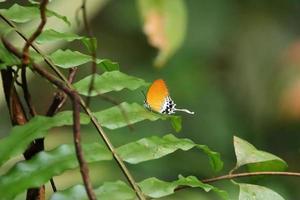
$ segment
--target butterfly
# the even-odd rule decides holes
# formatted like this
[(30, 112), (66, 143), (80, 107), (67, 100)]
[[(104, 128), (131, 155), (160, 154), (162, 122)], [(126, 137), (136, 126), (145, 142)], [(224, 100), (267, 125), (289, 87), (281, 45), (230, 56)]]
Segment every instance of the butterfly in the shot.
[(171, 98), (166, 84), (164, 80), (160, 79), (156, 79), (150, 86), (145, 97), (145, 99), (144, 104), (146, 108), (152, 111), (153, 111), (164, 114), (174, 114), (176, 110), (177, 111), (180, 111), (185, 112), (189, 114), (194, 114), (194, 112), (192, 112), (186, 109), (178, 109), (176, 108), (176, 104), (174, 102)]

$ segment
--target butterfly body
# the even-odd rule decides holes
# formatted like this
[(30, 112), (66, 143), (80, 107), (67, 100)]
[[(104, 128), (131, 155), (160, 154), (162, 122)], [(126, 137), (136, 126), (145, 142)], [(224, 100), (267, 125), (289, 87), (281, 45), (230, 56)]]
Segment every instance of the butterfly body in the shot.
[(176, 105), (169, 95), (169, 92), (164, 80), (160, 79), (156, 79), (150, 86), (146, 95), (145, 103), (145, 107), (156, 112), (164, 114), (174, 114), (176, 110), (177, 111), (181, 111), (186, 112), (190, 114), (195, 114), (185, 109), (176, 109)]

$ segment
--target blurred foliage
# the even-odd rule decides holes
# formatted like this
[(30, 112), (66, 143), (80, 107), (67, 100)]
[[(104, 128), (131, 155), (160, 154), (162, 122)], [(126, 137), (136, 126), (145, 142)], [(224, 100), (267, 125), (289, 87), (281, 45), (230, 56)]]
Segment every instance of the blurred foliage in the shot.
[[(205, 0), (184, 1), (186, 5), (187, 25), (186, 37), (178, 50), (160, 70), (153, 68), (153, 58), (156, 54), (156, 50), (151, 48), (142, 32), (142, 23), (139, 17), (137, 1), (110, 1), (91, 21), (91, 26), (98, 41), (98, 55), (102, 58), (109, 58), (119, 63), (123, 72), (140, 77), (149, 82), (160, 77), (167, 81), (172, 96), (176, 103), (197, 112), (194, 117), (183, 115), (183, 128), (181, 134), (197, 143), (206, 144), (221, 153), (225, 164), (224, 172), (234, 166), (234, 149), (232, 143), (233, 134), (243, 138), (258, 147), (281, 157), (289, 164), (289, 171), (299, 171), (299, 152), (300, 88), (299, 83), (300, 67), (300, 28), (297, 23), (300, 16), (300, 4), (297, 0), (275, 1), (270, 2), (265, 0), (243, 1), (232, 0), (226, 1), (217, 0), (213, 1)], [(170, 156), (151, 162), (129, 167), (138, 180), (153, 176), (168, 181), (176, 180), (179, 173), (185, 176), (192, 174), (198, 177), (207, 177), (212, 175), (211, 170), (203, 164), (207, 162), (206, 157), (193, 150), (188, 152), (177, 152)], [(134, 125), (134, 131), (125, 128), (108, 132), (113, 142), (117, 146), (151, 135), (172, 132), (171, 126), (161, 121), (145, 122)], [(297, 199), (300, 195), (298, 188), (299, 182), (296, 178), (268, 178), (248, 178), (252, 182), (275, 190), (286, 199)], [(53, 90), (40, 79), (35, 77), (30, 84), (34, 102), (42, 114), (48, 104)], [(101, 185), (104, 181), (117, 179), (120, 174), (116, 174), (117, 168), (112, 164), (98, 163), (92, 166), (93, 181), (94, 185)], [(48, 148), (72, 141), (70, 129), (54, 129), (45, 140)], [(165, 199), (200, 199), (212, 199), (216, 198), (194, 190), (187, 190)], [(135, 92), (123, 91), (113, 96), (118, 100), (143, 103), (143, 97), (137, 89)], [(59, 187), (63, 189), (79, 182), (73, 176), (79, 172), (75, 170), (57, 177)], [(0, 109), (0, 133), (2, 137), (9, 133), (10, 125), (6, 107), (2, 105)], [(93, 128), (89, 126), (82, 131), (85, 142), (99, 140)], [(104, 101), (99, 97), (95, 97), (92, 102), (93, 109), (98, 110), (110, 107), (111, 103)], [(218, 185), (228, 191), (237, 190), (225, 182)], [(82, 49), (82, 45), (74, 42), (67, 48), (74, 49)], [(88, 70), (81, 70), (77, 80), (85, 76)], [(8, 167), (3, 166), (0, 173), (4, 173)], [(49, 87), (49, 95), (42, 94)], [(11, 6), (13, 1), (5, 4)], [(237, 196), (233, 191), (233, 199)], [(77, 35), (84, 35), (84, 32)]]

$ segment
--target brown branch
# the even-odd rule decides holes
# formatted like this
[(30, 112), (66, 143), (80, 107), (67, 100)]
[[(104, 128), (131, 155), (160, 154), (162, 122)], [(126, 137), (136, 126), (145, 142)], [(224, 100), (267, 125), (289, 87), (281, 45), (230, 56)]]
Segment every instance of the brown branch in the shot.
[[(76, 154), (79, 164), (81, 173), (87, 194), (90, 200), (96, 200), (96, 197), (92, 189), (92, 186), (90, 182), (89, 173), (88, 167), (84, 159), (81, 147), (80, 138), (80, 117), (79, 113), (80, 109), (80, 98), (76, 91), (73, 90), (68, 87), (62, 82), (43, 68), (38, 65), (33, 63), (32, 66), (35, 71), (43, 77), (45, 78), (60, 89), (64, 91), (70, 98), (72, 100), (73, 106), (73, 129), (75, 146)], [(3, 38), (2, 37), (2, 41), (4, 45), (7, 49), (8, 50), (18, 57), (21, 58), (22, 56), (14, 46), (13, 46)]]
[(30, 113), (33, 117), (34, 116), (36, 115), (36, 111), (35, 108), (32, 103), (31, 96), (29, 92), (26, 74), (26, 68), (30, 61), (29, 50), (29, 48), (34, 40), (40, 35), (45, 25), (47, 20), (46, 13), (46, 7), (48, 3), (48, 0), (43, 0), (40, 4), (40, 11), (41, 21), (37, 29), (36, 30), (29, 38), (26, 42), (23, 49), (22, 62), (21, 76), (22, 82), (22, 87), (24, 94), (24, 98), (29, 108)]
[[(90, 97), (92, 91), (94, 87), (95, 77), (97, 69), (96, 56), (96, 48), (92, 42), (91, 43), (91, 52), (92, 62), (91, 71), (92, 77), (89, 85), (88, 94), (86, 100), (86, 106), (89, 106), (90, 102), (91, 96)], [(82, 4), (81, 7), (83, 20), (85, 29), (91, 41), (92, 37), (93, 39), (93, 34), (88, 21), (86, 7), (86, 0), (82, 0)]]
[[(273, 176), (293, 176), (300, 177), (300, 173), (298, 172), (285, 172), (267, 171), (264, 171), (260, 172), (249, 172), (241, 173), (229, 174), (216, 177), (212, 178), (204, 179), (200, 181), (204, 183), (210, 183), (225, 180), (229, 180), (237, 178), (247, 177), (258, 176), (266, 175)], [(191, 187), (187, 186), (179, 186), (174, 190), (176, 191), (189, 188)]]
[[(26, 123), (28, 121), (22, 104), (20, 100), (19, 96), (16, 91), (14, 84), (15, 78), (12, 76), (13, 72), (12, 68), (8, 66), (6, 70), (1, 70), (1, 74), (2, 78), (4, 92), (7, 105), (9, 109), (9, 114), (11, 119), (12, 125), (22, 125)], [(28, 189), (26, 199), (44, 199), (44, 191), (45, 189), (43, 185), (42, 187), (38, 188), (34, 188)], [(30, 159), (33, 155), (37, 153), (39, 150), (33, 141), (31, 143), (23, 154), (26, 160)]]
[[(120, 168), (128, 181), (136, 193), (139, 199), (143, 200), (146, 199), (133, 177), (122, 160), (118, 155), (116, 152), (114, 147), (104, 131), (96, 118), (89, 108), (86, 105), (83, 99), (81, 98), (80, 97), (80, 102), (81, 106), (88, 115), (100, 136), (103, 140), (110, 151), (113, 155), (114, 159), (117, 163)], [(73, 88), (74, 87), (70, 84), (69, 84), (67, 79), (60, 71), (45, 54), (43, 54), (41, 50), (34, 44), (32, 44), (33, 49), (43, 57), (45, 61), (49, 66), (56, 74), (69, 88)], [(0, 13), (0, 18), (1, 18), (10, 26), (15, 30), (17, 34), (21, 36), (24, 40), (27, 40), (26, 36), (21, 32), (20, 32), (14, 24), (8, 19)]]
[[(62, 91), (60, 90), (55, 93), (55, 94), (51, 104), (50, 105), (46, 114), (46, 116), (50, 116), (50, 117), (54, 115), (59, 111), (66, 101), (66, 94)], [(75, 80), (74, 79), (77, 71), (77, 68), (76, 67), (69, 69), (68, 82), (71, 83)], [(53, 192), (56, 192), (57, 190), (53, 178), (51, 178), (50, 181)], [(36, 141), (43, 144), (40, 144), (44, 146), (44, 138), (41, 138)]]

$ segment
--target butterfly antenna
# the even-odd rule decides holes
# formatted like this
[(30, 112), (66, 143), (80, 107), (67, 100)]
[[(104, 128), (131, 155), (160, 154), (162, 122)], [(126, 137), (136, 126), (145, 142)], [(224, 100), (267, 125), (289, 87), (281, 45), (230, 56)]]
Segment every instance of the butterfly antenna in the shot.
[(174, 111), (179, 111), (184, 112), (189, 114), (193, 114), (195, 113), (186, 109), (179, 109), (175, 108)]

